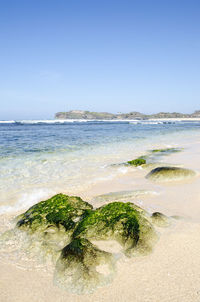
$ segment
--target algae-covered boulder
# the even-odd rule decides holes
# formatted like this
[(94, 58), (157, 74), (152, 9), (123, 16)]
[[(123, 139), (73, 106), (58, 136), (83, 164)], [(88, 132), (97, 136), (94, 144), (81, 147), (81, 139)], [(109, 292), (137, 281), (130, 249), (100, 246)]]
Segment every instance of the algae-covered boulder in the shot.
[(127, 162), (128, 165), (137, 166), (135, 167), (140, 166), (146, 164), (146, 162), (145, 158), (141, 157), (142, 158), (138, 158)]
[(147, 174), (146, 178), (147, 178), (154, 181), (177, 181), (193, 177), (194, 175), (195, 177), (195, 172), (189, 169), (180, 168), (176, 167), (159, 167), (154, 169), (149, 173)]
[(57, 262), (56, 267), (54, 278), (55, 282), (60, 286), (70, 291), (81, 294), (86, 293), (92, 292), (96, 288), (103, 285), (107, 284), (112, 280), (115, 269), (115, 260), (112, 254), (99, 249), (89, 241), (83, 238), (75, 239), (63, 249), (61, 254)]
[(49, 227), (53, 228), (54, 227), (58, 228), (63, 227), (67, 231), (73, 230), (77, 222), (83, 213), (88, 209), (92, 209), (92, 205), (84, 201), (79, 197), (73, 196), (69, 196), (62, 194), (58, 194), (47, 200), (43, 201), (36, 204), (30, 208), (22, 215), (18, 216), (17, 227), (25, 229), (31, 232), (38, 231), (42, 231)]
[(114, 255), (98, 248), (90, 241), (114, 240), (120, 243), (126, 256), (131, 256), (140, 253), (146, 254), (151, 251), (153, 245), (157, 239), (157, 235), (151, 222), (151, 219), (147, 212), (132, 203), (114, 202), (105, 205), (95, 210), (88, 210), (83, 214), (82, 218), (76, 227), (72, 235), (72, 241), (62, 251), (56, 265), (55, 280), (57, 284), (73, 292), (84, 293), (93, 291), (96, 288), (111, 281), (113, 276), (115, 259)]
[(134, 250), (140, 250), (140, 252), (148, 252), (151, 248), (153, 243), (156, 236), (154, 229), (152, 225), (149, 221), (147, 217), (147, 213), (143, 210), (137, 206), (131, 203), (115, 202), (103, 206), (93, 211), (90, 210), (85, 212), (82, 219), (77, 226), (73, 234), (73, 238), (86, 238), (90, 240), (116, 240), (123, 246), (125, 254), (130, 255), (136, 251)]
[(33, 206), (24, 213), (17, 217), (17, 223), (16, 228), (19, 230), (24, 231), (28, 234), (28, 238), (26, 241), (26, 250), (30, 253), (37, 254), (41, 261), (46, 262), (50, 261), (55, 263), (59, 255), (61, 249), (70, 242), (73, 231), (78, 222), (85, 211), (93, 207), (79, 197), (73, 196), (69, 196), (62, 194), (58, 194), (47, 200), (42, 201)]

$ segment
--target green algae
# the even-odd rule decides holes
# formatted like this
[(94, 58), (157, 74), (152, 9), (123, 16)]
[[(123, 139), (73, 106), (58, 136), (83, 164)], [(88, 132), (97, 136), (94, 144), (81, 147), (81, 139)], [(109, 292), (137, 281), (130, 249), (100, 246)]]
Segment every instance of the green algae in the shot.
[(145, 159), (142, 157), (135, 159), (127, 162), (127, 164), (134, 166), (137, 166), (135, 167), (140, 166), (146, 164), (146, 159)]
[[(160, 157), (169, 155), (175, 153), (181, 152), (184, 149), (182, 148), (163, 148), (159, 149), (153, 149), (148, 151), (146, 155), (143, 155), (135, 159), (128, 161), (125, 163), (122, 164), (134, 166), (136, 167), (141, 166), (145, 168), (148, 168), (148, 166), (153, 165), (159, 165), (161, 164), (157, 162)], [(119, 165), (120, 164), (116, 165), (119, 166)]]
[(168, 154), (180, 152), (183, 150), (179, 148), (164, 148), (162, 149), (154, 149), (150, 151), (153, 153), (161, 153)]
[(94, 211), (87, 211), (75, 230), (73, 234), (74, 237), (80, 236), (84, 236), (88, 238), (103, 239), (114, 236), (116, 227), (118, 230), (123, 226), (119, 225), (118, 227), (118, 223), (120, 220), (127, 221), (127, 225), (124, 222), (124, 236), (128, 235), (132, 230), (132, 235), (135, 241), (139, 240), (138, 239), (139, 231), (139, 225), (137, 219), (137, 212), (131, 207), (129, 203), (114, 202), (99, 208)]
[[(99, 208), (94, 211), (86, 211), (82, 219), (77, 226), (73, 234), (73, 238), (83, 238), (99, 240), (116, 240), (123, 246), (125, 254), (129, 255), (133, 252), (135, 247), (140, 245), (144, 247), (146, 244), (147, 250), (149, 250), (148, 243), (144, 241), (149, 237), (155, 237), (152, 235), (155, 235), (153, 227), (149, 222), (146, 215), (145, 211), (131, 203), (113, 202)], [(144, 236), (145, 233), (148, 236)]]
[(17, 221), (16, 228), (21, 231), (25, 232), (29, 235), (26, 241), (26, 250), (30, 253), (37, 254), (39, 259), (43, 262), (48, 262), (49, 260), (54, 263), (56, 262), (62, 248), (71, 241), (71, 236), (75, 227), (83, 214), (87, 209), (92, 209), (93, 206), (84, 201), (80, 197), (58, 194), (47, 200), (42, 201), (34, 205), (21, 215), (17, 217)]
[(164, 148), (162, 149), (156, 149), (150, 150), (150, 154), (144, 155), (137, 158), (133, 160), (127, 162), (127, 164), (135, 166), (139, 166), (144, 165), (148, 163), (152, 163), (152, 161), (154, 162), (156, 158), (154, 158), (155, 155), (159, 156), (172, 154), (173, 153), (181, 152), (183, 150), (180, 148)]
[(92, 209), (92, 205), (84, 201), (79, 197), (73, 196), (69, 196), (62, 194), (58, 194), (47, 200), (42, 201), (33, 206), (29, 209), (23, 214), (18, 217), (17, 227), (21, 228), (28, 229), (32, 232), (45, 229), (52, 225), (58, 228), (63, 226), (66, 231), (73, 230), (77, 222), (75, 221), (88, 209)]

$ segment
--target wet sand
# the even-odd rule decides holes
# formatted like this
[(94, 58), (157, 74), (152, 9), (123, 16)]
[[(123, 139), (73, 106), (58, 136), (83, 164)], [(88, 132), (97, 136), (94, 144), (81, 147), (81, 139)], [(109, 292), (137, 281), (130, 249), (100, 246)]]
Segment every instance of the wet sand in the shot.
[[(130, 301), (141, 302), (169, 302), (174, 301), (196, 302), (200, 301), (200, 242), (199, 238), (200, 230), (200, 178), (198, 175), (193, 179), (181, 182), (169, 183), (154, 183), (144, 178), (148, 171), (145, 169), (133, 168), (133, 170), (121, 177), (93, 186), (87, 193), (83, 192), (80, 196), (89, 201), (96, 195), (111, 192), (125, 190), (138, 190), (142, 189), (154, 191), (157, 194), (142, 195), (138, 197), (134, 197), (132, 201), (151, 212), (159, 211), (169, 216), (179, 215), (180, 219), (171, 219), (171, 225), (166, 228), (156, 228), (159, 235), (159, 240), (155, 246), (153, 252), (146, 256), (139, 256), (130, 259), (123, 257), (117, 262), (117, 273), (113, 282), (107, 286), (96, 290), (93, 294), (81, 295), (72, 294), (60, 289), (53, 284), (53, 278), (51, 273), (34, 268), (28, 270), (24, 267), (17, 267), (15, 263), (8, 263), (0, 257), (1, 261), (0, 272), (1, 276), (0, 283), (0, 301), (5, 302), (23, 301), (42, 302), (53, 301), (88, 302), (115, 301), (126, 302)], [(200, 159), (199, 155), (200, 145), (200, 140), (189, 144), (185, 143), (183, 152), (170, 155), (163, 158), (163, 162), (182, 165), (183, 167), (193, 169), (199, 173), (200, 169)], [(99, 202), (93, 205), (98, 206), (103, 203)]]

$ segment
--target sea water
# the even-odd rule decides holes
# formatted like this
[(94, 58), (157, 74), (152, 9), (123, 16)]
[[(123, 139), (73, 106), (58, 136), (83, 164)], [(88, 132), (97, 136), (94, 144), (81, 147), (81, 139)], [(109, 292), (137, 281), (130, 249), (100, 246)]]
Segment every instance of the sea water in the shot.
[(181, 147), (180, 143), (183, 139), (189, 141), (191, 137), (199, 136), (200, 130), (200, 122), (160, 122), (136, 121), (132, 122), (126, 121), (53, 121), (4, 121), (0, 122), (0, 214), (18, 211), (26, 208), (37, 202), (60, 192), (66, 192), (72, 195), (76, 195), (82, 192), (86, 191), (99, 182), (110, 180), (122, 174), (127, 173), (127, 166), (115, 165), (125, 162), (143, 154), (147, 151), (154, 148), (175, 147)]

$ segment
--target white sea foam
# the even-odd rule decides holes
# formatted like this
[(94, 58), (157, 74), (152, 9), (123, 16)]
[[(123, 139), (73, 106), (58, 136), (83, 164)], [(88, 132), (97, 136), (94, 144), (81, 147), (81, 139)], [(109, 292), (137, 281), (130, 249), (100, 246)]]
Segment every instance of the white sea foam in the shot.
[(89, 122), (86, 120), (82, 120), (68, 119), (64, 119), (62, 120), (14, 120), (0, 121), (0, 124), (24, 124), (22, 125), (29, 124), (61, 124), (78, 122), (82, 123), (85, 122)]
[(26, 209), (30, 207), (36, 203), (44, 199), (44, 200), (51, 196), (55, 194), (55, 191), (48, 189), (38, 189), (28, 193), (23, 193), (18, 199), (15, 204), (9, 205), (4, 205), (0, 206), (0, 214), (10, 213), (14, 213), (24, 209)]
[(72, 123), (76, 121), (74, 120), (19, 120), (21, 121), (16, 121), (16, 123), (23, 124), (57, 124)]
[(124, 174), (126, 174), (127, 173), (129, 169), (128, 168), (124, 166), (125, 167), (119, 167), (118, 169), (119, 173)]
[(164, 122), (149, 121), (131, 121), (128, 123), (133, 124), (139, 124), (146, 125), (144, 124), (148, 125), (152, 125), (163, 124)]
[(5, 121), (0, 121), (0, 124), (10, 124), (17, 123), (13, 120), (9, 120)]
[(0, 121), (0, 124), (24, 124), (22, 125), (31, 124), (57, 124), (74, 123), (82, 123), (99, 122), (114, 122), (118, 123), (123, 122), (127, 122), (128, 124), (128, 120), (99, 120), (93, 119), (89, 120), (81, 119), (53, 119), (51, 120), (16, 120)]

